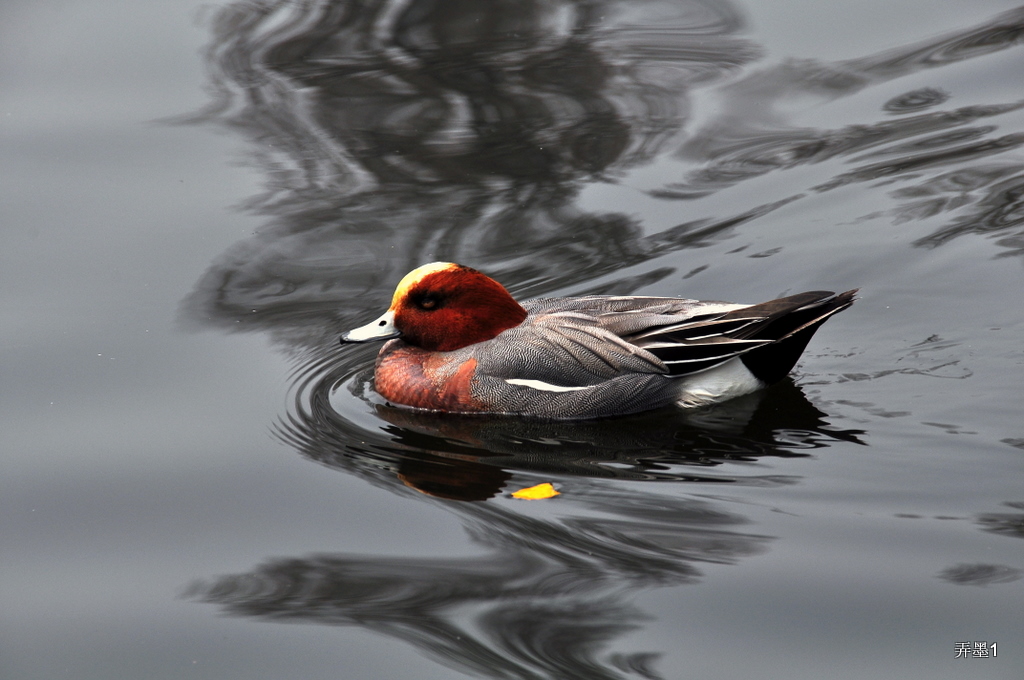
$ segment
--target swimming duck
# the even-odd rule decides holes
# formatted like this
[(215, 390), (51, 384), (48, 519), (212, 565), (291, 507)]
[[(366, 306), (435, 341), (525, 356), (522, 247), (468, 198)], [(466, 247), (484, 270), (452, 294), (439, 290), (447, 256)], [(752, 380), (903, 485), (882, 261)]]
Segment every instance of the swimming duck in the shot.
[(751, 305), (660, 297), (596, 295), (517, 302), (501, 284), (473, 268), (441, 261), (419, 267), (400, 280), (388, 310), (376, 320), (341, 335), (342, 344), (388, 340), (376, 357), (375, 389), (393, 404), (445, 412), (511, 414), (554, 419), (586, 419), (635, 413), (674, 403), (684, 407), (704, 406), (749, 393), (780, 380), (789, 373), (819, 325), (854, 302), (856, 290), (840, 293), (812, 291)]

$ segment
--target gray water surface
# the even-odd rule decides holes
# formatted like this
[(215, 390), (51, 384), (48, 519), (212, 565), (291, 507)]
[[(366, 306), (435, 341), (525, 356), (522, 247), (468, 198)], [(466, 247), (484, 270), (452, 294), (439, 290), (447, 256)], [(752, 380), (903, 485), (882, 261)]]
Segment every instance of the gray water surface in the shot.
[[(1010, 2), (780, 3), (701, 2), (263, 2), (189, 3), (101, 1), (48, 4), (9, 2), (0, 10), (0, 347), (3, 351), (1, 502), (5, 567), (0, 583), (0, 679), (143, 678), (417, 678), (1020, 678), (1024, 670), (1024, 390), (1024, 9)], [(404, 272), (433, 260), (453, 260), (488, 272), (521, 298), (595, 293), (660, 295), (753, 302), (804, 290), (861, 288), (861, 300), (819, 330), (791, 378), (761, 393), (698, 412), (671, 409), (584, 424), (429, 415), (387, 407), (371, 388), (374, 347), (339, 347), (338, 334), (378, 316)], [(510, 492), (541, 482), (556, 483), (561, 495), (545, 501), (516, 501)]]

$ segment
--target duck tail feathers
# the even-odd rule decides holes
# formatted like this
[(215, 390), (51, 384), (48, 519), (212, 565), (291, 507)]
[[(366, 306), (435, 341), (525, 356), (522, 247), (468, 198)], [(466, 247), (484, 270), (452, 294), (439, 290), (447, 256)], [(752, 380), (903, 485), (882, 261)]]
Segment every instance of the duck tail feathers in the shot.
[(744, 329), (743, 334), (751, 339), (766, 340), (770, 343), (743, 354), (741, 359), (748, 370), (764, 383), (771, 384), (780, 380), (791, 371), (817, 329), (830, 317), (850, 307), (857, 298), (858, 289), (837, 294), (830, 291), (815, 291), (787, 297), (753, 306), (733, 313), (763, 313), (765, 317), (762, 322)]

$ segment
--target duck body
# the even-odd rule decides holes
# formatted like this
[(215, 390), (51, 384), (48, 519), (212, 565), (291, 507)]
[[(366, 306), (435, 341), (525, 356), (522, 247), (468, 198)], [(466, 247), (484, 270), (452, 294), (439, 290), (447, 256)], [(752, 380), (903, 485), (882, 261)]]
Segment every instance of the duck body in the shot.
[(413, 271), (400, 282), (388, 311), (376, 321), (342, 335), (342, 343), (389, 339), (376, 358), (375, 389), (390, 402), (416, 408), (455, 413), (511, 414), (553, 419), (587, 419), (635, 413), (675, 403), (684, 407), (699, 407), (747, 394), (782, 379), (792, 369), (813, 333), (827, 318), (852, 304), (856, 290), (839, 294), (823, 291), (804, 293), (754, 305), (641, 296), (591, 296), (531, 300), (520, 305), (498, 283), (475, 270), (451, 263), (433, 263)]

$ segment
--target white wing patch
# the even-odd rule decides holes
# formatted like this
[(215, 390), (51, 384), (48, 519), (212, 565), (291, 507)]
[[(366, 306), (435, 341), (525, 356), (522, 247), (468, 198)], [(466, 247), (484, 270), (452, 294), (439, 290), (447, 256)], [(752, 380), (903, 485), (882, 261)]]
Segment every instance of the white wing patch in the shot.
[(553, 392), (567, 392), (587, 389), (587, 386), (561, 386), (548, 383), (540, 380), (522, 379), (505, 379), (505, 382), (512, 385), (518, 385), (532, 388), (537, 390)]

